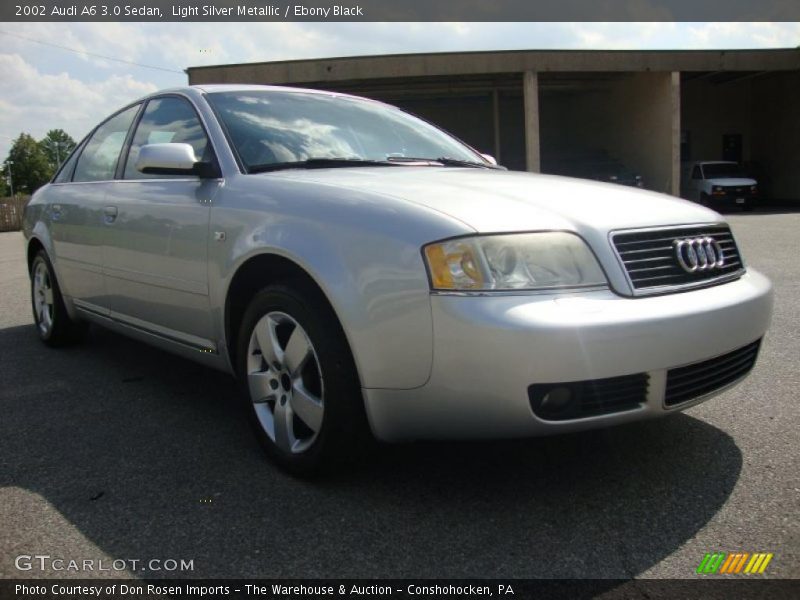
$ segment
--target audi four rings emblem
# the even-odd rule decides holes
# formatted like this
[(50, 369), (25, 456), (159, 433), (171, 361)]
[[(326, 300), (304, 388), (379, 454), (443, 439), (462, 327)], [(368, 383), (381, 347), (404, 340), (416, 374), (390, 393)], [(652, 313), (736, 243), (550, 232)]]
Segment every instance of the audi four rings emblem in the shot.
[(686, 272), (691, 273), (702, 271), (714, 270), (722, 267), (725, 262), (723, 251), (718, 241), (710, 237), (699, 237), (693, 238), (679, 239), (674, 241), (675, 255), (680, 265)]

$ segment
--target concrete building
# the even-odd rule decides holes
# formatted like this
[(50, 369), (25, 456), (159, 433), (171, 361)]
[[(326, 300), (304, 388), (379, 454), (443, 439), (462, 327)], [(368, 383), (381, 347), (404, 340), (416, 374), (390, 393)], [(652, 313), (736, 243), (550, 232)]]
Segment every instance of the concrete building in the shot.
[(800, 49), (773, 50), (693, 51), (502, 51), (375, 56), (192, 67), (187, 70), (190, 83), (249, 83), (287, 85), (341, 91), (383, 100), (402, 107), (449, 130), (480, 151), (490, 153), (510, 169), (563, 173), (576, 164), (600, 156), (613, 158), (642, 175), (646, 188), (679, 194), (681, 160), (738, 160), (758, 177), (765, 195), (782, 199), (800, 199)]

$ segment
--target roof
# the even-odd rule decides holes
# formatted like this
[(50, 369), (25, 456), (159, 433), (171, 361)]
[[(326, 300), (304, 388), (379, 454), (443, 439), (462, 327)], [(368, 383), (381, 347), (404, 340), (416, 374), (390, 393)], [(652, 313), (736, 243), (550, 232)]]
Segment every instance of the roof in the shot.
[(625, 72), (648, 71), (749, 71), (800, 70), (800, 48), (733, 50), (529, 50), (427, 53), (345, 57), (203, 66), (190, 67), (186, 70), (191, 83), (222, 82), (266, 82), (287, 84), (389, 78), (445, 76), (531, 71), (544, 72)]
[(297, 92), (304, 92), (322, 94), (330, 94), (330, 92), (313, 89), (307, 89), (294, 87), (270, 85), (248, 84), (197, 84), (188, 86), (188, 88), (200, 90), (207, 93), (224, 92), (253, 91), (274, 91)]

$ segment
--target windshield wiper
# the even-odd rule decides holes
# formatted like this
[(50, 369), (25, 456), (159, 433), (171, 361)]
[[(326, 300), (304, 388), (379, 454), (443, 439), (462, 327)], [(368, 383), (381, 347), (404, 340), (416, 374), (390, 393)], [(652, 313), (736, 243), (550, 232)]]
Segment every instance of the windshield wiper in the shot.
[(388, 161), (371, 160), (356, 158), (310, 158), (305, 160), (299, 161), (267, 163), (247, 167), (250, 174), (289, 169), (303, 169), (326, 168), (349, 167), (388, 166), (398, 166)]
[(395, 163), (421, 163), (438, 164), (444, 166), (448, 166), (497, 169), (499, 167), (486, 163), (457, 159), (449, 157), (427, 158), (423, 158), (400, 156), (388, 156), (387, 161)]

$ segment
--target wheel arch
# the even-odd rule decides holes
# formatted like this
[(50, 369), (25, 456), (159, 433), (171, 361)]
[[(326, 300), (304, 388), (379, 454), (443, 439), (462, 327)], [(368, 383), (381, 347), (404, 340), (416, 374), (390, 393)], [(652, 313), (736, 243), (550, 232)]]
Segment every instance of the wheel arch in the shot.
[(268, 285), (278, 283), (299, 285), (311, 290), (319, 301), (323, 303), (335, 319), (335, 323), (344, 337), (353, 360), (357, 375), (361, 382), (361, 377), (351, 341), (333, 304), (324, 289), (310, 273), (296, 261), (282, 255), (265, 251), (249, 257), (239, 265), (232, 277), (225, 293), (224, 312), (224, 331), (226, 347), (231, 364), (235, 372), (237, 360), (237, 339), (245, 311), (255, 294)]
[(29, 203), (26, 207), (26, 222), (23, 230), (26, 238), (26, 257), (29, 271), (36, 253), (40, 250), (44, 250), (58, 278), (58, 271), (57, 258), (54, 251), (53, 242), (48, 224), (41, 213), (41, 204), (32, 205)]
[(32, 236), (28, 241), (27, 245), (26, 256), (28, 272), (30, 274), (35, 256), (42, 250), (47, 253), (46, 247), (38, 237)]

